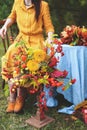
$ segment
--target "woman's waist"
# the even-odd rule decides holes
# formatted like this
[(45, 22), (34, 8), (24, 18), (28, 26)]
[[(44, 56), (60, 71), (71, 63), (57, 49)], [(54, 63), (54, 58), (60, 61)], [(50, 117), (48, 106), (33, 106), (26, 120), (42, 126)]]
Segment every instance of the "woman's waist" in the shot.
[(33, 33), (23, 32), (19, 32), (20, 37), (21, 36), (30, 37), (43, 37), (43, 33)]
[(18, 41), (22, 40), (29, 44), (31, 43), (35, 44), (34, 43), (36, 44), (37, 41), (39, 43), (44, 41), (44, 35), (42, 33), (32, 34), (28, 33), (30, 34), (24, 34), (26, 33), (19, 32), (19, 33), (15, 40)]

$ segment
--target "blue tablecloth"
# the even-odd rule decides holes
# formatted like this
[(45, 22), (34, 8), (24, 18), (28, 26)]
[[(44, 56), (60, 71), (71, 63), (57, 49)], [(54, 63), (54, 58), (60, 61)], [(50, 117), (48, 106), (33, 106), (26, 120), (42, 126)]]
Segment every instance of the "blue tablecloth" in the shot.
[[(58, 63), (56, 67), (61, 70), (66, 70), (68, 71), (68, 75), (67, 78), (76, 78), (76, 83), (71, 86), (70, 88), (65, 91), (62, 91), (61, 87), (57, 89), (57, 92), (63, 94), (65, 99), (73, 104), (72, 106), (63, 108), (63, 109), (58, 110), (58, 112), (64, 113), (71, 114), (74, 112), (74, 107), (78, 104), (85, 100), (86, 98), (87, 100), (87, 47), (83, 46), (75, 46), (63, 45), (64, 56), (62, 57), (61, 58), (59, 63)], [(54, 97), (47, 96), (50, 94), (48, 94), (49, 90), (48, 91), (46, 87), (45, 90), (47, 98), (47, 106), (54, 107), (52, 106), (57, 106), (58, 104), (58, 103)], [(64, 79), (64, 80), (66, 83), (68, 79)], [(57, 54), (56, 52), (56, 56), (59, 56), (58, 52)], [(56, 49), (56, 46), (55, 47)]]
[[(87, 99), (87, 47), (83, 46), (75, 46), (63, 45), (64, 56), (62, 57), (61, 58), (61, 59), (57, 66), (60, 70), (67, 70), (69, 74), (68, 75), (69, 78), (76, 78), (76, 83), (71, 86), (70, 88), (65, 91), (62, 91), (61, 88), (58, 88), (57, 91), (58, 92), (64, 95), (65, 99), (67, 99), (67, 100), (75, 105), (76, 105), (82, 102), (82, 100), (83, 102), (86, 97)], [(57, 53), (56, 55), (58, 55)]]

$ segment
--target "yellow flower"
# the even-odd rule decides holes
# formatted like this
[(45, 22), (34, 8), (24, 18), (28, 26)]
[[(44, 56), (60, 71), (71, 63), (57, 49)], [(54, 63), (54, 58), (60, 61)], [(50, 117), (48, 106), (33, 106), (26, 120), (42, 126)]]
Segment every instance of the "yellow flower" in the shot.
[(34, 72), (32, 71), (37, 71), (39, 69), (40, 65), (38, 64), (39, 63), (34, 60), (29, 60), (27, 63), (27, 67), (30, 71)]
[(46, 52), (44, 50), (38, 49), (39, 50), (35, 50), (34, 55), (35, 62), (36, 61), (39, 63), (45, 60), (46, 56)]

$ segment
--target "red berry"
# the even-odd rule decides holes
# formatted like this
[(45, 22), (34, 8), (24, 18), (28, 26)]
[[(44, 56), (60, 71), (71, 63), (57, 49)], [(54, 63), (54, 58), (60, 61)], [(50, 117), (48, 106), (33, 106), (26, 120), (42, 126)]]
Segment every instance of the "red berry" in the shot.
[(26, 55), (22, 55), (22, 57), (21, 55), (22, 61), (26, 61), (27, 57)]

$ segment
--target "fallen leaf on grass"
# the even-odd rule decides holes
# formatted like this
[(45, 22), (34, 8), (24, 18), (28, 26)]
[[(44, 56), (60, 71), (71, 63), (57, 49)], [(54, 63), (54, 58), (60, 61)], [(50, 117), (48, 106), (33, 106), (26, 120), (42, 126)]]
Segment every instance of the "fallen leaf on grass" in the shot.
[(71, 116), (71, 119), (75, 120), (79, 119), (77, 117), (73, 116)]

